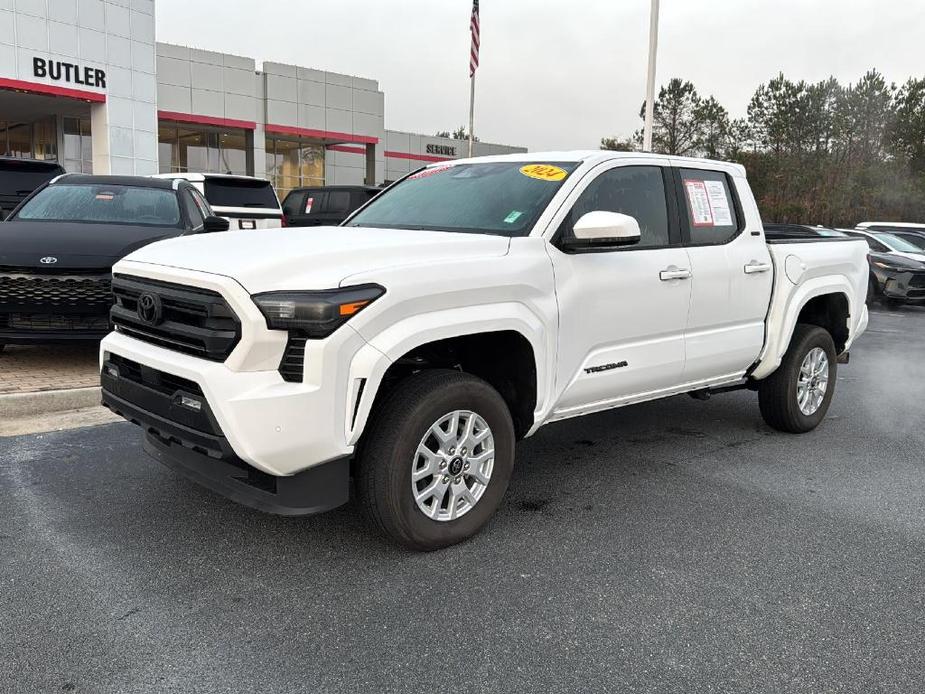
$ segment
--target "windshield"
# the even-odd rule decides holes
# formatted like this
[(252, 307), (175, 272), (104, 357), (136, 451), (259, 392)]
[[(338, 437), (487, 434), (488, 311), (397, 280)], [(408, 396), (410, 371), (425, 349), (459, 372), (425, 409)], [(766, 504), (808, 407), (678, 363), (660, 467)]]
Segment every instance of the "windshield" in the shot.
[(904, 239), (889, 233), (874, 233), (873, 235), (879, 240), (891, 248), (892, 250), (902, 252), (921, 253), (922, 249), (909, 242)]
[(496, 162), (434, 166), (421, 170), (375, 198), (359, 213), (348, 222), (345, 226), (393, 228), (492, 234), (511, 237), (528, 235), (536, 221), (569, 174), (578, 166), (578, 162), (553, 163)]
[(206, 178), (204, 186), (206, 198), (212, 207), (230, 207), (279, 209), (279, 202), (269, 181), (254, 179), (217, 178)]
[(72, 222), (90, 222), (106, 224), (139, 225), (166, 227), (178, 227), (180, 223), (180, 213), (176, 196), (172, 190), (120, 185), (64, 185), (48, 186), (26, 203), (16, 216), (17, 220), (63, 221)]

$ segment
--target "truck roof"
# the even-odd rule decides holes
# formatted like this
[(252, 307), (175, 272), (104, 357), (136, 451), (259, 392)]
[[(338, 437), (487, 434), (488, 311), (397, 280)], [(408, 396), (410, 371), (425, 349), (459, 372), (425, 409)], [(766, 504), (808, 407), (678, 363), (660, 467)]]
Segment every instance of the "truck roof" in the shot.
[(723, 170), (738, 176), (745, 176), (745, 167), (733, 162), (641, 152), (622, 152), (607, 150), (570, 150), (564, 151), (530, 152), (476, 157), (440, 162), (430, 166), (443, 166), (450, 164), (488, 162), (514, 162), (537, 163), (560, 162), (584, 162), (593, 164), (624, 159), (652, 159), (668, 161), (675, 166), (689, 165), (693, 167)]
[(268, 179), (259, 177), (235, 174), (205, 173), (199, 173), (185, 172), (183, 173), (169, 173), (152, 175), (151, 178), (172, 179), (181, 179), (193, 182), (202, 182), (208, 179), (228, 179), (252, 181), (269, 183)]

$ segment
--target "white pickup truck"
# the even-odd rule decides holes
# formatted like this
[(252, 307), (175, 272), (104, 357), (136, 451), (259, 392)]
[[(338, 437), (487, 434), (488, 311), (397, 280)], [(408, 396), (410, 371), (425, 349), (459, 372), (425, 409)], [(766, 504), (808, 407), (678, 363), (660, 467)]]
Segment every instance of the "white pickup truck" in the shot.
[(685, 392), (698, 397), (739, 388), (754, 389), (766, 424), (785, 432), (807, 432), (821, 423), (834, 393), (837, 361), (846, 362), (850, 345), (866, 328), (867, 245), (850, 237), (768, 243), (743, 168), (736, 164), (635, 153), (561, 152), (478, 158), (429, 166), (400, 180), (338, 227), (202, 235), (163, 241), (133, 253), (114, 267), (113, 331), (100, 345), (103, 404), (145, 429), (145, 448), (154, 458), (238, 502), (266, 511), (294, 515), (322, 511), (347, 502), (352, 476), (357, 497), (376, 526), (405, 546), (430, 551), (476, 534), (499, 506), (512, 474), (515, 441), (554, 421)]

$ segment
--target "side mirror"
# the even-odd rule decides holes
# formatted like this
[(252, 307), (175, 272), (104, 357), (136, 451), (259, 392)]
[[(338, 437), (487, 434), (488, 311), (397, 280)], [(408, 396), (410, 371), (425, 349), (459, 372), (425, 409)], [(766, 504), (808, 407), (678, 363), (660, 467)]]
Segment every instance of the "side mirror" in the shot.
[(574, 247), (615, 246), (631, 245), (639, 242), (641, 235), (639, 224), (634, 217), (620, 213), (607, 211), (593, 211), (583, 215), (575, 224), (573, 229), (574, 239), (569, 239), (569, 245)]
[(204, 222), (203, 231), (205, 233), (220, 232), (228, 231), (230, 225), (227, 219), (213, 215), (205, 218)]

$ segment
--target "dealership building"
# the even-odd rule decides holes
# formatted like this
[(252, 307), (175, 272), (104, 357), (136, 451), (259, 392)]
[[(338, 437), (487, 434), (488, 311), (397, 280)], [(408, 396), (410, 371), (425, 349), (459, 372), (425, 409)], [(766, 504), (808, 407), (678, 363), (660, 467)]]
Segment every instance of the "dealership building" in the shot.
[[(155, 42), (155, 0), (0, 0), (0, 154), (57, 161), (71, 172), (148, 175), (159, 172), (230, 172), (270, 178), (281, 195), (298, 186), (389, 182), (427, 163), (462, 157), (469, 151), (465, 141), (385, 129), (385, 96), (375, 79), (265, 61), (258, 71), (256, 59)], [(477, 142), (473, 151), (477, 155), (523, 152), (525, 148)]]

